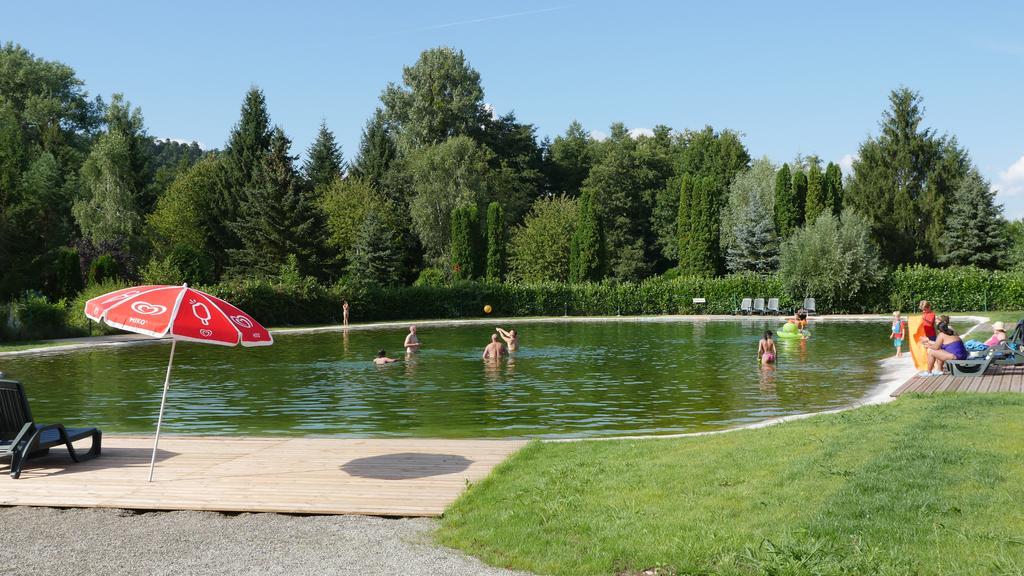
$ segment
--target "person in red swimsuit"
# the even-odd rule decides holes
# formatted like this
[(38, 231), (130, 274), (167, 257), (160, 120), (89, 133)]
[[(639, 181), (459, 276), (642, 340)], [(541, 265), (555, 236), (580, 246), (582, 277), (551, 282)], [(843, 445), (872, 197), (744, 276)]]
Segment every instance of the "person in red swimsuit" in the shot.
[(925, 334), (928, 338), (930, 340), (934, 342), (936, 339), (935, 321), (936, 317), (934, 312), (931, 308), (930, 303), (926, 300), (922, 300), (919, 304), (919, 308), (922, 312), (922, 324)]

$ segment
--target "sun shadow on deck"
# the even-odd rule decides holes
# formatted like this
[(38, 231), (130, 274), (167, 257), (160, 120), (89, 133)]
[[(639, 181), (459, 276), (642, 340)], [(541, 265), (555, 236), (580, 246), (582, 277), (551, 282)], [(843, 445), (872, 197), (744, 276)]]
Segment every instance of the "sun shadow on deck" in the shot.
[[(48, 453), (32, 457), (25, 463), (22, 473), (22, 479), (50, 476), (54, 477), (94, 470), (122, 468), (144, 468), (148, 469), (152, 453), (151, 448), (140, 448), (104, 447), (101, 454), (94, 458), (77, 463), (72, 460), (64, 446), (50, 448)], [(156, 464), (178, 455), (178, 452), (158, 449), (156, 455)], [(10, 471), (10, 460), (0, 461), (0, 475), (8, 475)], [(80, 454), (86, 451), (76, 446)]]
[(388, 480), (405, 480), (452, 474), (466, 470), (474, 461), (460, 455), (427, 453), (412, 453), (406, 452), (361, 458), (352, 460), (341, 466), (341, 470), (354, 477)]

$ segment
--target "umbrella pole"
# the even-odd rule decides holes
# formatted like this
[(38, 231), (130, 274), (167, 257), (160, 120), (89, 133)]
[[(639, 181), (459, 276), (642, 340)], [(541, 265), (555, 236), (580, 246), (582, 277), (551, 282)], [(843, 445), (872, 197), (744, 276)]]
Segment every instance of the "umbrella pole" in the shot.
[(176, 344), (176, 339), (172, 339), (172, 346), (165, 379), (162, 396), (157, 426), (152, 455), (148, 481), (152, 482), (155, 464), (155, 460), (159, 439), (166, 398), (169, 385), (169, 379), (171, 374)]

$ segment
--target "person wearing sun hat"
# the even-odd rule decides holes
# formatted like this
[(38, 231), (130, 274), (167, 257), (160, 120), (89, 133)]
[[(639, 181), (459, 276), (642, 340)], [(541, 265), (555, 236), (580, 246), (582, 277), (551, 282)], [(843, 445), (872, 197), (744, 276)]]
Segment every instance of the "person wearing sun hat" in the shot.
[(985, 343), (985, 345), (990, 347), (999, 345), (1001, 343), (1007, 340), (1004, 324), (1002, 321), (998, 321), (992, 324), (993, 334)]

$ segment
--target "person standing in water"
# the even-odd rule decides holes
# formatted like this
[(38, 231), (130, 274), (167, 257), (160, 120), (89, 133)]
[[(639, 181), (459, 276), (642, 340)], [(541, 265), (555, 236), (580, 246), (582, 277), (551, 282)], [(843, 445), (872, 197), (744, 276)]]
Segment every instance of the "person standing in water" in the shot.
[(482, 359), (498, 359), (506, 355), (506, 351), (504, 345), (497, 339), (499, 338), (498, 334), (491, 334), (491, 341), (485, 348), (482, 355)]
[(772, 338), (772, 332), (769, 330), (764, 332), (763, 338), (759, 342), (757, 354), (758, 361), (764, 364), (771, 364), (775, 362), (776, 356), (776, 350), (774, 342)]
[(894, 319), (891, 328), (890, 338), (893, 342), (896, 349), (896, 358), (902, 358), (902, 345), (903, 341), (906, 337), (906, 331), (905, 324), (902, 320), (900, 311), (894, 311), (893, 313)]
[(342, 307), (343, 313), (343, 326), (348, 328), (349, 322), (349, 314), (350, 308), (349, 303), (345, 300)]
[(405, 337), (404, 346), (406, 350), (406, 354), (410, 355), (420, 350), (421, 344), (417, 336), (417, 330), (415, 325), (411, 325), (409, 329), (409, 334)]
[(496, 329), (498, 333), (505, 342), (510, 353), (518, 350), (518, 336), (516, 330), (514, 329), (507, 331), (498, 326)]

